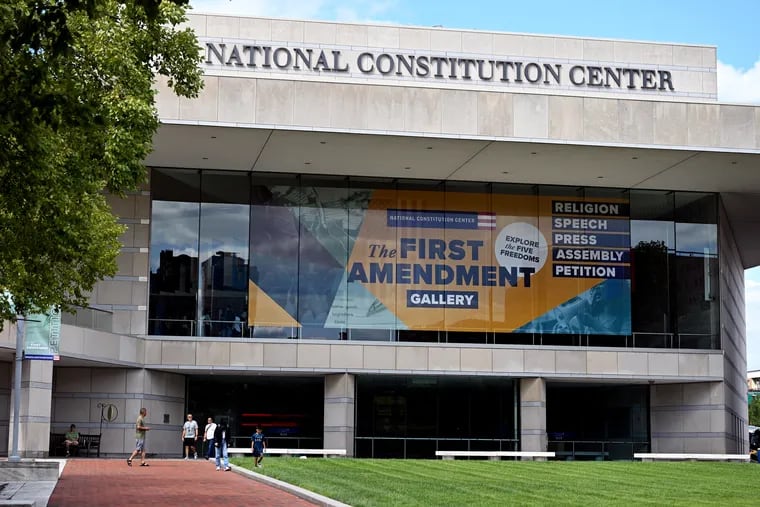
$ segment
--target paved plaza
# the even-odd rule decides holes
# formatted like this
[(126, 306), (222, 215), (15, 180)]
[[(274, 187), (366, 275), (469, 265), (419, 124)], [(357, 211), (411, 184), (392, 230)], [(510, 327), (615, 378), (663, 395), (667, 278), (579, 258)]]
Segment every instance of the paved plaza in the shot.
[(48, 503), (49, 507), (108, 507), (145, 505), (168, 506), (196, 506), (223, 505), (227, 507), (247, 507), (251, 505), (264, 505), (272, 507), (294, 507), (315, 505), (291, 494), (234, 472), (215, 471), (214, 463), (204, 460), (149, 460), (149, 467), (139, 467), (139, 460), (135, 460), (132, 467), (128, 467), (125, 459), (76, 459), (68, 461)]

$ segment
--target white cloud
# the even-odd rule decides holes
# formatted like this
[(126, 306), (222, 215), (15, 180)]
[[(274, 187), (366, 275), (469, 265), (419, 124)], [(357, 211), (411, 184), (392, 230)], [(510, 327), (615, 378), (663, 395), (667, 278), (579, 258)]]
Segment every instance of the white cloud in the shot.
[(325, 19), (343, 21), (377, 20), (390, 11), (396, 4), (398, 0), (279, 0), (274, 2), (269, 0), (191, 0), (191, 4), (195, 12), (222, 14), (259, 16), (285, 18), (306, 19)]
[(248, 15), (300, 18), (308, 18), (313, 17), (324, 8), (325, 0), (279, 0), (275, 2), (264, 0), (190, 0), (194, 11), (217, 14)]
[[(760, 281), (749, 278), (751, 276), (750, 271), (747, 271), (745, 275), (745, 302), (748, 304), (752, 303), (755, 304), (760, 304)], [(760, 325), (757, 327), (760, 328)]]
[(745, 271), (745, 308), (747, 351), (747, 370), (756, 370), (760, 369), (760, 314), (757, 310), (760, 305), (760, 268), (754, 268)]
[(718, 61), (717, 66), (718, 96), (721, 101), (726, 102), (755, 103), (760, 104), (760, 58), (754, 65), (754, 66), (748, 69), (737, 68), (731, 65)]

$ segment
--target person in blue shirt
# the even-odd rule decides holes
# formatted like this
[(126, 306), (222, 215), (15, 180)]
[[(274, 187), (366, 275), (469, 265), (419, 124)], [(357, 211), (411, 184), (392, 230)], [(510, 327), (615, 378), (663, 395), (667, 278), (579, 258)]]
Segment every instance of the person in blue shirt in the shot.
[(254, 462), (255, 466), (260, 468), (262, 467), (261, 462), (263, 458), (264, 453), (266, 449), (266, 439), (260, 427), (256, 427), (255, 433), (252, 436), (252, 453), (254, 457)]

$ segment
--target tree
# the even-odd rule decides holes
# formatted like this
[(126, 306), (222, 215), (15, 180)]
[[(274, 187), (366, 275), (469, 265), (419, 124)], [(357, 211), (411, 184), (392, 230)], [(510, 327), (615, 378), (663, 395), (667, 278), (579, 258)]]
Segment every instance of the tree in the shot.
[(754, 396), (749, 405), (749, 425), (760, 426), (760, 396)]
[[(97, 281), (116, 273), (116, 258), (120, 249), (119, 236), (123, 231), (106, 202), (104, 192), (123, 195), (145, 181), (147, 172), (143, 164), (158, 126), (154, 86), (155, 75), (167, 76), (169, 84), (179, 96), (196, 97), (203, 83), (198, 42), (192, 30), (178, 26), (186, 19), (187, 0), (5, 0), (0, 7), (0, 289), (12, 293), (18, 315), (59, 304), (64, 309), (86, 304), (88, 293)], [(14, 319), (14, 312), (5, 297), (0, 299), (0, 322)]]

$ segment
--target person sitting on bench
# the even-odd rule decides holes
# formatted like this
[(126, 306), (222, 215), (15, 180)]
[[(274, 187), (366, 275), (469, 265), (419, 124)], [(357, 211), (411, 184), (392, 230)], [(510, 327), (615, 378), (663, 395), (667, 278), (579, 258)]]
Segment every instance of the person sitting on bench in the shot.
[(65, 457), (69, 457), (71, 453), (71, 448), (73, 445), (75, 452), (79, 445), (79, 433), (77, 430), (75, 425), (71, 423), (70, 430), (65, 434), (65, 438), (64, 442), (66, 451)]

